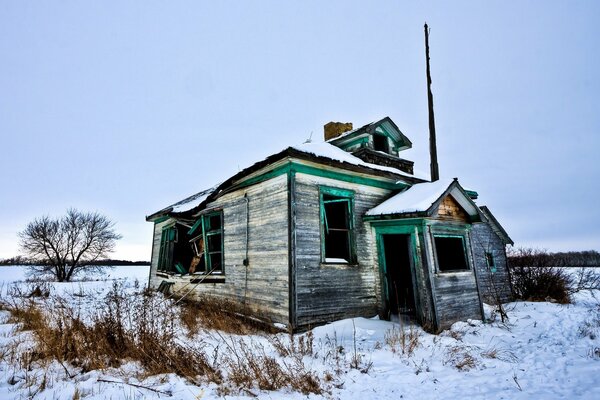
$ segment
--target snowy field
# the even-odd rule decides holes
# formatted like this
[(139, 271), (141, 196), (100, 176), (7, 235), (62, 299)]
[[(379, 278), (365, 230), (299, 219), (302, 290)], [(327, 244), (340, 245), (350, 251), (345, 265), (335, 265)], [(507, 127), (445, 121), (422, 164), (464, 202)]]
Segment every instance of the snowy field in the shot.
[[(257, 388), (227, 392), (225, 398), (298, 399), (312, 398), (345, 399), (454, 399), (466, 397), (470, 399), (600, 399), (600, 291), (583, 291), (575, 295), (573, 304), (519, 302), (506, 304), (510, 321), (501, 323), (489, 306), (487, 310), (488, 322), (470, 321), (457, 323), (439, 335), (427, 334), (417, 327), (408, 327), (375, 319), (358, 318), (340, 321), (313, 329), (313, 351), (302, 358), (303, 365), (321, 379), (324, 394), (303, 394), (286, 389), (263, 391)], [(6, 355), (8, 347), (16, 341), (27, 342), (27, 332), (20, 331), (16, 325), (8, 323), (8, 311), (0, 311), (0, 399), (199, 399), (222, 398), (223, 392), (216, 383), (194, 384), (174, 374), (158, 376), (140, 377), (136, 363), (126, 363), (117, 369), (85, 371), (54, 365), (28, 371), (18, 370)], [(85, 313), (98, 307), (99, 302), (116, 281), (132, 293), (147, 282), (147, 267), (130, 267), (117, 267), (97, 281), (50, 284), (50, 297), (59, 295), (75, 303)], [(23, 293), (32, 288), (31, 284), (22, 282), (25, 277), (21, 267), (1, 267), (0, 284), (4, 297), (15, 292), (15, 287), (21, 287)], [(235, 335), (201, 329), (191, 341), (204, 341), (213, 353), (227, 351), (222, 344), (237, 339)], [(288, 334), (256, 334), (241, 339), (284, 362), (273, 349), (273, 342), (290, 340)], [(44, 376), (43, 386), (33, 388), (22, 383), (28, 380), (22, 374)], [(400, 330), (408, 332), (404, 338), (413, 337), (414, 350), (402, 344)], [(190, 340), (182, 331), (182, 340)]]

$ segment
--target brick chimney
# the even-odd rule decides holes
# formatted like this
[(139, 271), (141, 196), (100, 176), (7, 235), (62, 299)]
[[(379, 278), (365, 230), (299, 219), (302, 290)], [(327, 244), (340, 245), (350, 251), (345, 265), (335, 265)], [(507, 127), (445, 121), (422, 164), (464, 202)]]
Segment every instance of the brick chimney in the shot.
[(353, 129), (353, 123), (330, 122), (324, 125), (324, 137), (325, 141), (338, 137), (344, 133)]

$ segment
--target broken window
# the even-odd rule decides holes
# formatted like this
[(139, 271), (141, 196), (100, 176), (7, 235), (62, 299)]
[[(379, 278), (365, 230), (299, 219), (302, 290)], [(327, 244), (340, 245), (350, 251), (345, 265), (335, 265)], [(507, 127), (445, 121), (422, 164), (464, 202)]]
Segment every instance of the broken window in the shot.
[(493, 254), (490, 252), (486, 252), (485, 254), (487, 266), (490, 271), (490, 272), (494, 273), (497, 271)]
[(324, 262), (335, 262), (350, 263), (354, 262), (353, 235), (353, 203), (352, 192), (337, 189), (321, 188), (322, 253), (324, 257)]
[(180, 274), (188, 274), (190, 263), (194, 255), (192, 250), (188, 244), (186, 231), (190, 228), (187, 225), (178, 220), (176, 223), (167, 227), (163, 228), (159, 253), (158, 270), (162, 272)]
[(451, 271), (466, 270), (468, 269), (463, 236), (434, 236), (435, 248), (436, 249), (437, 261), (439, 271)]
[(381, 151), (387, 153), (389, 153), (389, 147), (388, 138), (384, 135), (378, 134), (374, 134), (373, 137), (374, 150)]
[(223, 235), (222, 212), (217, 212), (209, 214), (202, 215), (189, 231), (188, 234), (197, 234), (194, 238), (189, 241), (194, 252), (194, 256), (191, 262), (190, 269), (190, 273), (198, 272), (203, 273), (223, 273)]

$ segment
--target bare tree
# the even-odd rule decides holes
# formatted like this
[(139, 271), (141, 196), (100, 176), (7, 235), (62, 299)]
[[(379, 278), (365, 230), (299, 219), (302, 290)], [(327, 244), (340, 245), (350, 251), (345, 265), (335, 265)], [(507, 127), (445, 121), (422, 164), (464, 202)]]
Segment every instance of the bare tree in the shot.
[(106, 217), (96, 212), (82, 212), (75, 209), (69, 209), (65, 216), (58, 218), (42, 217), (30, 222), (24, 230), (19, 233), (21, 251), (31, 259), (36, 261), (40, 265), (30, 266), (30, 273), (35, 274), (50, 275), (60, 282), (70, 281), (73, 276), (83, 271), (98, 270), (98, 266), (89, 264), (97, 260), (104, 258), (113, 251), (117, 240), (122, 237), (113, 230), (114, 223)]

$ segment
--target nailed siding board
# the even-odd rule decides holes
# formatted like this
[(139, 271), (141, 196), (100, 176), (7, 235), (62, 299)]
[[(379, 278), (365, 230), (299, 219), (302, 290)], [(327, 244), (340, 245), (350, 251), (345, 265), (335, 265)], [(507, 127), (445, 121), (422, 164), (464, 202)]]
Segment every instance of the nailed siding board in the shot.
[(445, 329), (455, 322), (469, 318), (474, 319), (481, 319), (481, 314), (478, 294), (476, 288), (475, 278), (472, 272), (466, 272), (464, 273), (456, 273), (438, 274), (434, 276), (433, 280), (435, 287), (436, 309), (438, 316), (439, 329)]
[(436, 211), (437, 218), (444, 220), (453, 220), (465, 222), (469, 222), (469, 216), (453, 197), (451, 195), (447, 195), (442, 201)]
[[(208, 296), (237, 301), (242, 304), (246, 304), (260, 316), (266, 317), (275, 322), (288, 324), (288, 302), (289, 298), (288, 277), (288, 234), (287, 201), (287, 175), (282, 175), (256, 185), (227, 194), (209, 204), (207, 208), (223, 208), (224, 259), (225, 283), (204, 283), (197, 285), (189, 296), (193, 298)], [(189, 276), (173, 277), (167, 280), (175, 282), (173, 289), (183, 294), (191, 289)], [(246, 256), (246, 201), (243, 194), (247, 194), (249, 211), (249, 238), (248, 257), (251, 264), (246, 268), (243, 264), (243, 260)], [(165, 278), (155, 276), (155, 260), (152, 260), (151, 287), (157, 287)], [(160, 243), (160, 232), (158, 228), (154, 240), (156, 260)]]
[[(476, 279), (473, 269), (473, 261), (471, 255), (471, 249), (470, 236), (465, 228), (460, 228), (460, 224), (440, 224), (435, 221), (429, 221), (437, 225), (428, 227), (428, 233), (426, 239), (427, 252), (429, 253), (430, 269), (433, 296), (435, 304), (435, 312), (437, 323), (437, 330), (447, 329), (454, 322), (467, 319), (482, 319), (481, 304)], [(469, 267), (469, 271), (453, 272), (438, 272), (434, 246), (433, 235), (445, 233), (464, 235), (465, 245), (465, 251)]]
[[(374, 315), (378, 313), (379, 302), (378, 295), (380, 286), (374, 234), (369, 225), (362, 220), (365, 212), (380, 202), (385, 196), (389, 195), (389, 191), (335, 180), (298, 173), (296, 177), (295, 195), (296, 219), (296, 278), (297, 318), (299, 326), (307, 326), (341, 318)], [(358, 265), (321, 264), (321, 247), (319, 191), (320, 185), (354, 191), (354, 217), (356, 248)]]
[[(492, 229), (488, 223), (477, 223), (473, 225), (472, 235), (474, 262), (477, 269), (477, 278), (481, 293), (484, 301), (490, 304), (495, 304), (495, 299), (498, 298), (503, 302), (507, 302), (512, 299), (509, 274), (504, 244), (501, 239)], [(496, 272), (492, 272), (488, 266), (486, 258), (486, 252), (492, 253), (494, 260)]]

